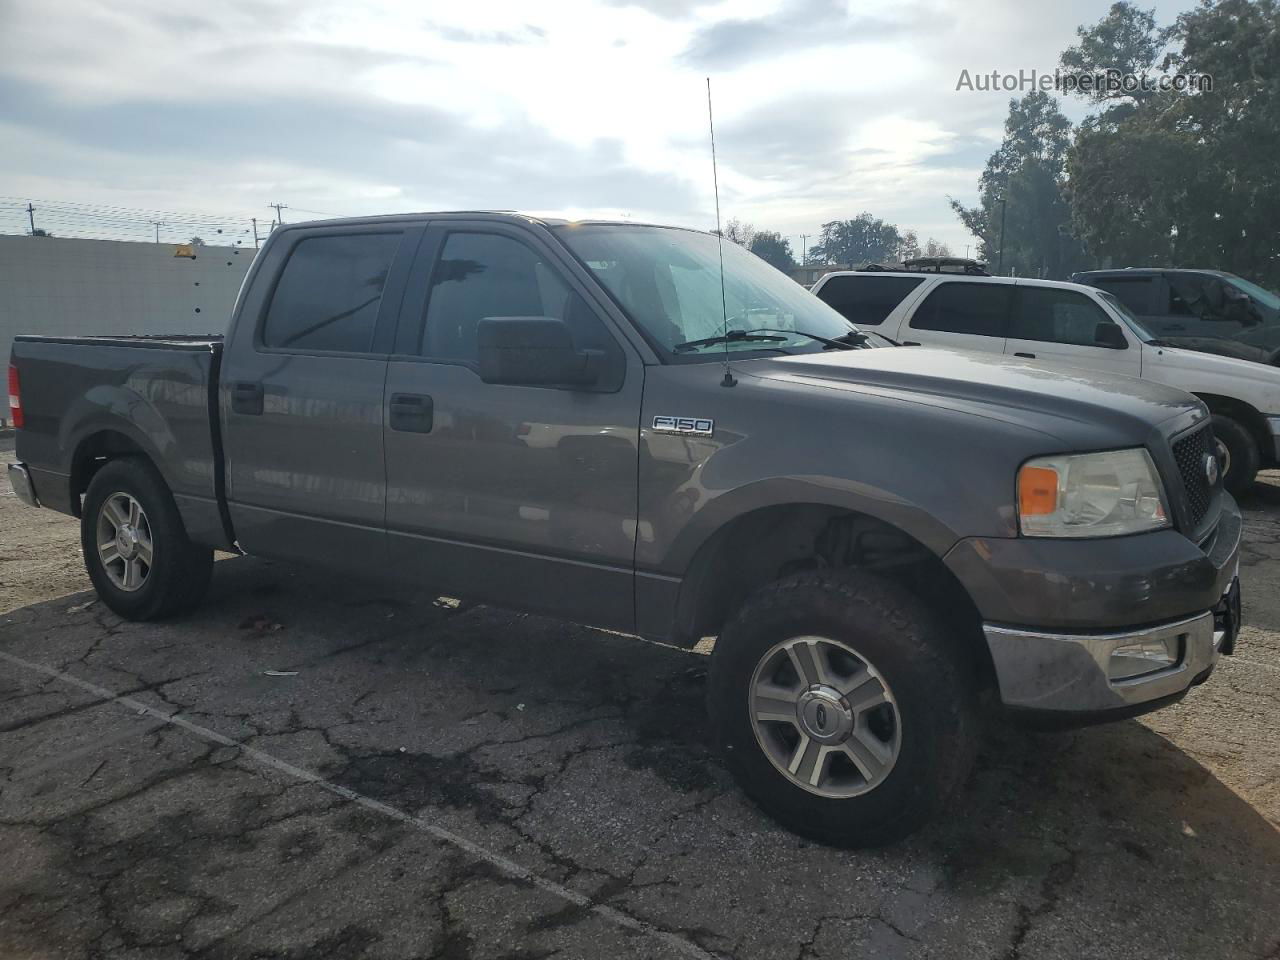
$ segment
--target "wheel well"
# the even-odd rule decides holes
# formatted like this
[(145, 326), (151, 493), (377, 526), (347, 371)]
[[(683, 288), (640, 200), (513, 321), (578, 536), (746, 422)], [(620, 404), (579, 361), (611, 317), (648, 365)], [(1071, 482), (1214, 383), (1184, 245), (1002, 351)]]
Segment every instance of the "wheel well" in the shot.
[(1255, 408), (1249, 404), (1236, 399), (1208, 393), (1196, 393), (1198, 397), (1205, 402), (1211, 412), (1232, 418), (1246, 428), (1257, 444), (1263, 466), (1274, 463), (1275, 459), (1268, 426), (1265, 417)]
[(117, 431), (102, 431), (84, 438), (77, 447), (72, 459), (70, 478), (70, 498), (73, 514), (79, 518), (81, 511), (81, 499), (96, 472), (110, 460), (125, 456), (142, 456), (150, 459), (139, 445), (127, 436)]
[(902, 530), (876, 518), (853, 511), (817, 504), (795, 504), (762, 508), (735, 519), (715, 534), (697, 553), (682, 586), (676, 614), (676, 640), (690, 644), (705, 636), (715, 635), (752, 592), (769, 583), (804, 569), (861, 568), (900, 584), (956, 631), (957, 640), (969, 646), (983, 679), (994, 679), (994, 671), (982, 630), (982, 617), (964, 587), (936, 554)]

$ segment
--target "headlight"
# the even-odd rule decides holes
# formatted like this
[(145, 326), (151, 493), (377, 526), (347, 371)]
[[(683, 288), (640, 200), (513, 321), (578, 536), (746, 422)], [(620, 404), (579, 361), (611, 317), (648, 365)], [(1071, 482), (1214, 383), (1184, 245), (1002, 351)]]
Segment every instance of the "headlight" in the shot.
[(1149, 453), (1142, 448), (1109, 452), (1036, 458), (1023, 465), (1018, 474), (1018, 499), (1020, 528), (1023, 535), (1039, 537), (1107, 537), (1149, 531), (1170, 526), (1162, 486)]

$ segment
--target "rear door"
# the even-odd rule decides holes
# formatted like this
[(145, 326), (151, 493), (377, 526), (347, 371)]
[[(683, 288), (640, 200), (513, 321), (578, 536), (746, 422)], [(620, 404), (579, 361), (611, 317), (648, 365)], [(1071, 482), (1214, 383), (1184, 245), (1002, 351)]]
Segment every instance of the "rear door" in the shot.
[[(411, 580), (441, 591), (629, 630), (634, 623), (633, 570), (636, 528), (639, 419), (644, 367), (603, 315), (592, 287), (582, 281), (555, 242), (509, 223), (445, 220), (429, 229), (416, 264), (386, 382), (387, 541), (394, 569)], [(488, 385), (479, 379), (476, 326), (483, 317), (549, 316), (569, 325), (577, 348), (604, 351), (604, 373), (592, 387)]]
[(228, 501), (238, 541), (249, 553), (310, 560), (337, 567), (372, 566), (377, 570), (385, 560), (384, 541), (385, 486), (382, 403), (389, 348), (408, 266), (422, 228), (383, 225), (287, 231), (288, 239), (273, 244), (255, 275), (222, 364), (221, 393)]
[(1075, 290), (1018, 283), (1005, 351), (1009, 355), (1068, 363), (1087, 368), (1105, 370), (1137, 377), (1141, 374), (1141, 347), (1122, 325), (1116, 323), (1091, 296)]
[(1015, 288), (1013, 284), (958, 279), (941, 281), (928, 291), (899, 330), (898, 339), (905, 345), (924, 345), (1000, 353), (1004, 352), (1005, 336)]

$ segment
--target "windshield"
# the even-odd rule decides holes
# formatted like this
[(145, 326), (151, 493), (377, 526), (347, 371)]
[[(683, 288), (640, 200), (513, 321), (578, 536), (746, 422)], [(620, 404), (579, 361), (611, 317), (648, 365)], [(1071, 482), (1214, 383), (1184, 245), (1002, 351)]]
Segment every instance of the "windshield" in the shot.
[[(861, 331), (842, 316), (771, 265), (727, 240), (723, 244), (724, 272), (723, 303), (720, 276), (720, 253), (716, 236), (682, 229), (617, 225), (572, 225), (556, 228), (563, 241), (579, 257), (655, 344), (673, 357), (692, 358), (719, 356), (726, 350), (733, 352), (811, 353), (832, 347), (807, 335), (836, 340)], [(870, 338), (857, 338), (854, 346), (873, 345)], [(727, 314), (729, 330), (740, 334), (725, 339)], [(760, 333), (759, 337), (743, 338), (741, 333)]]
[(1262, 287), (1234, 275), (1226, 275), (1227, 282), (1235, 286), (1247, 294), (1257, 302), (1273, 311), (1280, 311), (1280, 296)]
[(1121, 301), (1111, 293), (1099, 290), (1098, 294), (1112, 309), (1124, 317), (1128, 322), (1131, 328), (1144, 342), (1151, 343), (1157, 340), (1145, 327), (1139, 318)]

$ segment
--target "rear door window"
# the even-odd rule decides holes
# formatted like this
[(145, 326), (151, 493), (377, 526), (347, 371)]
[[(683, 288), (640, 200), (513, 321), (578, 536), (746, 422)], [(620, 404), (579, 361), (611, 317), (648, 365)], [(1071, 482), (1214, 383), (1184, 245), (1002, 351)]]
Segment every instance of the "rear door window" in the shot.
[(922, 277), (901, 277), (867, 274), (854, 276), (837, 276), (829, 278), (819, 289), (816, 295), (850, 321), (860, 326), (879, 326), (908, 294), (922, 282)]
[(1015, 287), (1011, 284), (996, 284), (977, 282), (944, 282), (929, 293), (912, 318), (910, 326), (914, 329), (1002, 338), (1006, 336), (1005, 332)]
[(384, 286), (401, 239), (401, 233), (355, 233), (304, 238), (294, 247), (276, 285), (262, 325), (261, 340), (264, 347), (303, 352), (368, 353), (371, 349)]

